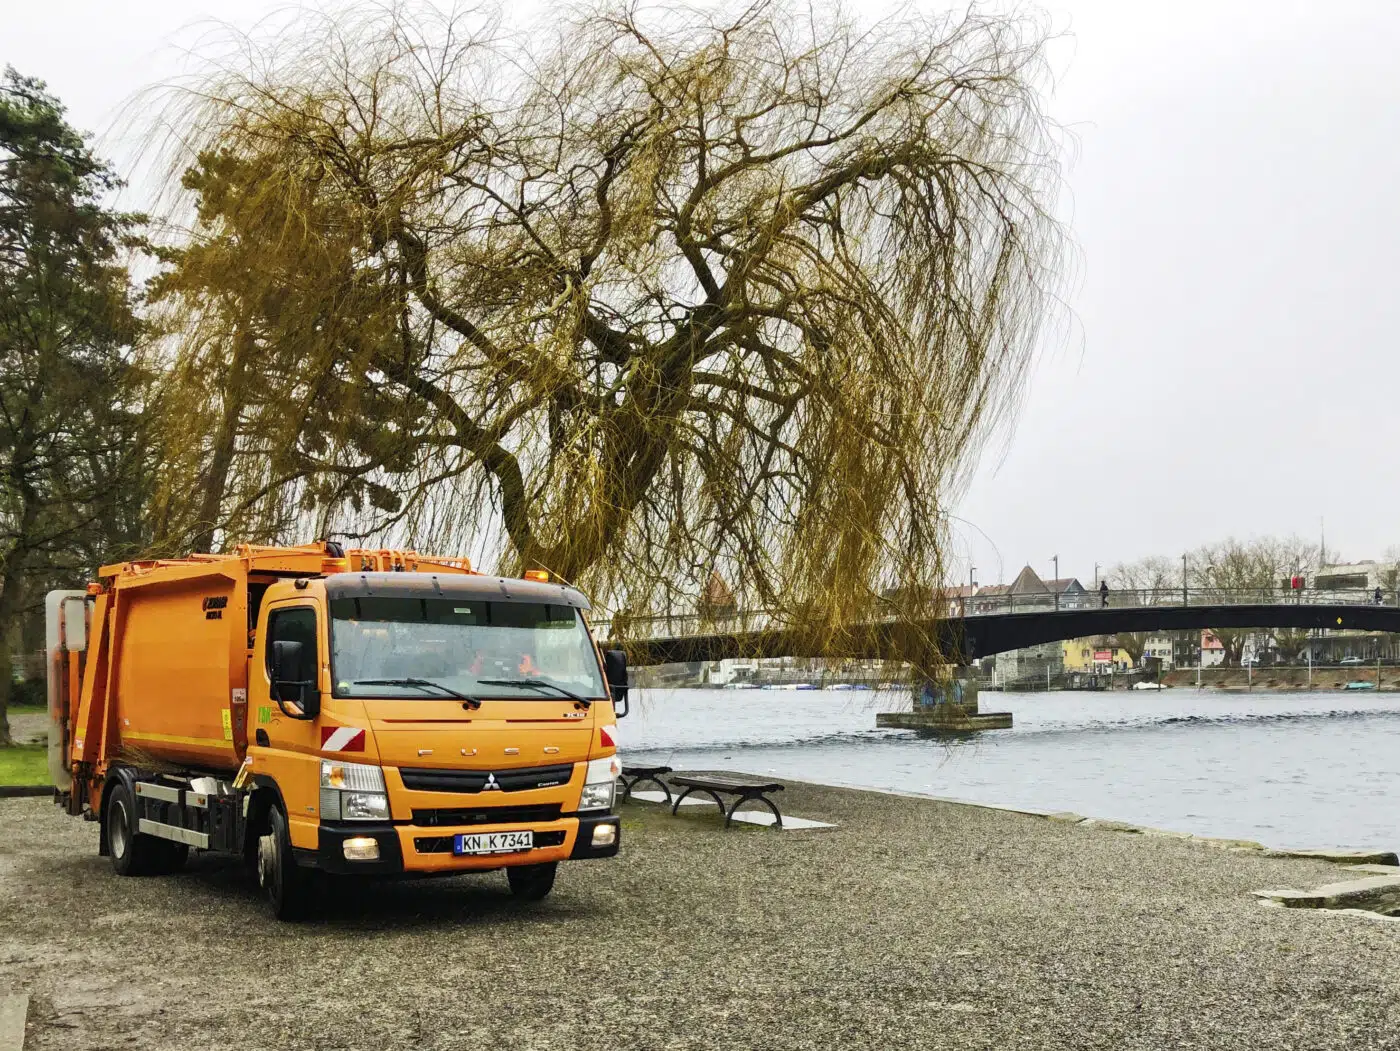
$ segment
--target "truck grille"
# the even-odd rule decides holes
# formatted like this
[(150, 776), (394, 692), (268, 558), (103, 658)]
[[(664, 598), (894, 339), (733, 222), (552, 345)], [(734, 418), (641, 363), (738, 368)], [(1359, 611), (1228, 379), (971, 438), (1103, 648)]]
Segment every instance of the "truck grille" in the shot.
[(399, 772), (405, 787), (412, 790), (466, 793), (484, 792), (490, 783), (503, 792), (521, 791), (567, 784), (573, 775), (574, 763), (557, 765), (493, 771), (409, 768), (400, 768)]
[(460, 826), (493, 824), (546, 822), (558, 819), (562, 809), (561, 804), (542, 804), (531, 806), (425, 809), (413, 809), (413, 824), (422, 827)]
[[(441, 853), (452, 853), (453, 837), (449, 836), (415, 837), (415, 851), (420, 854)], [(533, 845), (537, 848), (563, 845), (567, 834), (562, 830), (535, 832)]]

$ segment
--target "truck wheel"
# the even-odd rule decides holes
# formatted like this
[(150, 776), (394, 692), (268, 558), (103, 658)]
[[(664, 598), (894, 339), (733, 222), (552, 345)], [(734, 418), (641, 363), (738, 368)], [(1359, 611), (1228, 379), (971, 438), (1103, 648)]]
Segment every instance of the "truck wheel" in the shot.
[(557, 862), (507, 867), (506, 872), (511, 892), (514, 897), (526, 901), (537, 901), (547, 897), (553, 886), (557, 868)]
[(258, 872), (260, 884), (267, 896), (272, 913), (277, 920), (292, 922), (305, 917), (309, 903), (308, 873), (298, 867), (292, 853), (287, 818), (279, 805), (274, 805), (268, 813), (268, 830), (258, 841)]
[(163, 842), (154, 837), (138, 832), (134, 797), (127, 785), (120, 782), (113, 786), (107, 801), (105, 825), (112, 865), (119, 876), (140, 876), (156, 872)]

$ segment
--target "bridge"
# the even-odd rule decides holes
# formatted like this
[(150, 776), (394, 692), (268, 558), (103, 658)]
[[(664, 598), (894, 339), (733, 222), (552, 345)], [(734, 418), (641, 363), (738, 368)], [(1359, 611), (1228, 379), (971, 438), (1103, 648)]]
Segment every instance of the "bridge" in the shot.
[(614, 617), (595, 626), (611, 647), (627, 649), (631, 664), (646, 665), (741, 658), (838, 656), (859, 659), (904, 659), (913, 640), (932, 636), (949, 662), (965, 665), (978, 658), (1060, 640), (1128, 632), (1229, 629), (1351, 630), (1400, 632), (1400, 595), (1377, 604), (1375, 592), (1356, 589), (1224, 588), (1111, 590), (1105, 600), (1097, 591), (1074, 595), (999, 595), (946, 601), (943, 616), (920, 622), (901, 621), (892, 616), (847, 628), (836, 656), (809, 629), (789, 626), (765, 611), (744, 611), (722, 616), (678, 615)]

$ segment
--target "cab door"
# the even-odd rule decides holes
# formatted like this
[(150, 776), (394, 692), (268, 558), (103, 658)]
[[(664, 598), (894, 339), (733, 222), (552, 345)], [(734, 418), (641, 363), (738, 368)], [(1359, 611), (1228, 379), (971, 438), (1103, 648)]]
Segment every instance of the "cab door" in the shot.
[[(319, 804), (321, 731), (319, 719), (299, 719), (285, 713), (271, 694), (271, 658), (274, 641), (293, 641), (301, 643), (303, 663), (297, 678), (315, 683), (323, 698), (328, 695), (328, 653), (326, 625), (321, 604), (303, 599), (288, 599), (264, 605), (255, 653), (249, 676), (250, 706), (254, 715), (254, 746), (248, 750), (253, 759), (253, 774), (268, 776), (276, 782), (287, 811), (291, 840), (295, 847), (316, 848)], [(284, 700), (287, 711), (298, 712), (298, 705)]]

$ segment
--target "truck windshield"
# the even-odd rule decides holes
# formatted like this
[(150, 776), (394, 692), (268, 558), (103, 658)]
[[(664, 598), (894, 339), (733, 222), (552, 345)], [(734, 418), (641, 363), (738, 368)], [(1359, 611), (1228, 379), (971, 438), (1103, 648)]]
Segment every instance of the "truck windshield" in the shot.
[(579, 611), (571, 606), (539, 603), (436, 598), (364, 597), (331, 600), (331, 657), (335, 696), (441, 699), (443, 692), (406, 682), (393, 685), (369, 684), (363, 680), (426, 679), (468, 696), (540, 699), (542, 693), (530, 686), (480, 685), (483, 680), (519, 680), (533, 684), (553, 684), (588, 698), (606, 697), (595, 651)]

